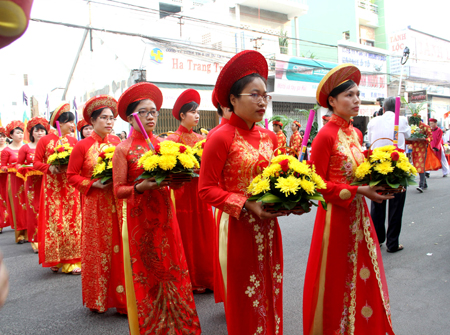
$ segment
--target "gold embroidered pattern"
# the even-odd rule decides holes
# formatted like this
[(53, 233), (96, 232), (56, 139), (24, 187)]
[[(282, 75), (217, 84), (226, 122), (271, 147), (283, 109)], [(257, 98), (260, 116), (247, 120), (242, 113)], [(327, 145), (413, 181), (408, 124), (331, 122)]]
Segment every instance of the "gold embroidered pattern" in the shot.
[(122, 285), (118, 285), (120, 286), (117, 286), (116, 291), (119, 293), (123, 293), (124, 291), (124, 287)]

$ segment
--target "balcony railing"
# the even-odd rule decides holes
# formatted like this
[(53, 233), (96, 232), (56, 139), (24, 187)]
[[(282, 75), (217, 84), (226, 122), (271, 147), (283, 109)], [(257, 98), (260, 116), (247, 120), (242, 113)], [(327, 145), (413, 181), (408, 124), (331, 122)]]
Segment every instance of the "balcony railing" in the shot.
[(358, 2), (358, 7), (363, 8), (361, 9), (367, 10), (373, 13), (378, 15), (378, 6), (368, 1), (360, 0)]

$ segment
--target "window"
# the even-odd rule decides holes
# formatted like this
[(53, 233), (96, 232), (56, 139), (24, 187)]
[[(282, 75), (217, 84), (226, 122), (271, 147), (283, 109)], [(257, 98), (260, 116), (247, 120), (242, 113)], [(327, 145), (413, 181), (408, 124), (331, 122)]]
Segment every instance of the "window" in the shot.
[(350, 38), (350, 31), (344, 31), (343, 34), (343, 39), (345, 40), (349, 40)]
[(174, 13), (177, 13), (181, 11), (181, 7), (179, 6), (163, 3), (159, 3), (160, 16), (160, 20), (161, 19)]

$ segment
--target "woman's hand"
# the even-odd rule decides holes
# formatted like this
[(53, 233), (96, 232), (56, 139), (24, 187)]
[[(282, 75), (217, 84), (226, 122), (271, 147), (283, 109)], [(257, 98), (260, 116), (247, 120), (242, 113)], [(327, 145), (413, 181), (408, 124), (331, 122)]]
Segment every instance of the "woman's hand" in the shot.
[(152, 190), (157, 189), (163, 187), (165, 187), (169, 185), (169, 182), (165, 181), (164, 181), (158, 186), (156, 182), (154, 177), (152, 178), (144, 179), (143, 181), (135, 186), (135, 189), (140, 193), (142, 193), (148, 190)]
[(170, 182), (170, 188), (174, 190), (180, 189), (180, 188), (184, 186), (185, 182)]
[(380, 186), (373, 186), (375, 187), (367, 186), (359, 186), (357, 192), (357, 193), (365, 196), (371, 200), (375, 202), (380, 203), (385, 200), (393, 199), (395, 195), (391, 194), (387, 194), (383, 195), (384, 194), (380, 194), (376, 191), (384, 191), (385, 189), (384, 187)]
[(280, 216), (284, 216), (285, 215), (280, 213), (278, 214), (274, 214), (264, 211), (262, 202), (250, 201), (247, 200), (244, 205), (244, 208), (256, 214), (259, 218), (263, 220), (275, 218)]
[(49, 167), (49, 171), (53, 174), (59, 174), (63, 173), (67, 171), (67, 166), (52, 165)]
[(101, 189), (103, 190), (110, 189), (112, 186), (113, 185), (112, 180), (109, 180), (106, 184), (102, 184), (100, 180), (96, 180), (92, 185), (92, 187)]

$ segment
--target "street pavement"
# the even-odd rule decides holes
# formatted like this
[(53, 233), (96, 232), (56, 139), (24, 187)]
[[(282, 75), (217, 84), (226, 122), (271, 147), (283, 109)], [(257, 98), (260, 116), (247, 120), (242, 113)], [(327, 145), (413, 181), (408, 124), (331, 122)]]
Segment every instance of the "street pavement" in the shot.
[[(383, 245), (382, 254), (389, 289), (394, 330), (397, 335), (421, 335), (450, 334), (450, 178), (442, 178), (441, 171), (433, 172), (428, 181), (429, 188), (422, 195), (411, 186), (407, 192), (402, 231), (400, 241), (406, 248), (402, 251), (390, 254)], [(111, 310), (101, 315), (92, 313), (82, 305), (80, 276), (52, 273), (49, 269), (38, 266), (38, 256), (32, 253), (30, 244), (18, 245), (14, 244), (14, 231), (7, 229), (0, 236), (0, 248), (3, 253), (5, 262), (10, 274), (10, 292), (6, 304), (0, 311), (0, 335), (33, 334), (127, 334), (128, 330), (127, 318)], [(309, 214), (300, 216), (289, 216), (279, 220), (283, 236), (284, 250), (284, 334), (302, 334), (302, 294), (306, 267), (315, 216), (315, 210)], [(213, 294), (195, 295), (197, 308), (204, 335), (227, 335), (223, 304), (214, 304)]]

